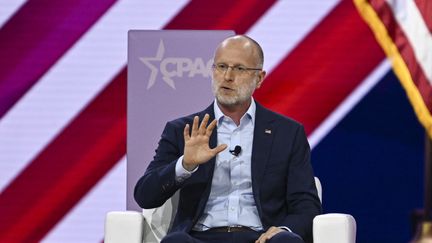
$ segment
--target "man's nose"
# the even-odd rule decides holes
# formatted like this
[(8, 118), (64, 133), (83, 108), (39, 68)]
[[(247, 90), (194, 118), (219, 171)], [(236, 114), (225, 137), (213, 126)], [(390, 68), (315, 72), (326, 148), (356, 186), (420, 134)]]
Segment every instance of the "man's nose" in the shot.
[(233, 81), (235, 76), (233, 71), (232, 67), (228, 67), (226, 71), (225, 70), (224, 79), (227, 81)]

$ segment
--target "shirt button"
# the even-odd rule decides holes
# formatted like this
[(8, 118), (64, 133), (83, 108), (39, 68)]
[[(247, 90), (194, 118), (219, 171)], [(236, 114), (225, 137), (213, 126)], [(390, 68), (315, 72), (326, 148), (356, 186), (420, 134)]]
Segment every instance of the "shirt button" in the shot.
[(234, 211), (236, 209), (233, 207), (231, 207), (231, 211)]

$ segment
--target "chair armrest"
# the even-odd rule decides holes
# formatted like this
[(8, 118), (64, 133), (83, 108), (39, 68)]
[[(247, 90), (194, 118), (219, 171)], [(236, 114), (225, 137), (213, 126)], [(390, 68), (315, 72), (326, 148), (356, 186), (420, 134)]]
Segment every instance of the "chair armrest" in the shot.
[(144, 218), (142, 213), (133, 211), (115, 211), (107, 213), (105, 221), (105, 232), (104, 243), (126, 243), (124, 242), (133, 243), (142, 243), (143, 241)]
[(353, 216), (348, 214), (334, 213), (329, 214), (325, 214), (316, 216), (313, 221), (313, 235), (314, 243), (355, 243), (356, 239), (356, 222)]

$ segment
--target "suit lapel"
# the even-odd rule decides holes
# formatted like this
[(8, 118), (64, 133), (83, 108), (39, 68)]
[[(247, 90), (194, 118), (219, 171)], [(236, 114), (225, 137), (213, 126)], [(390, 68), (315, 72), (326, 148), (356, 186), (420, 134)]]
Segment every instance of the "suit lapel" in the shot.
[(265, 170), (266, 165), (269, 158), (274, 136), (276, 129), (274, 122), (274, 118), (269, 114), (267, 110), (257, 103), (256, 104), (256, 110), (255, 123), (253, 143), (251, 163), (252, 177), (252, 184), (254, 196), (259, 209), (260, 209), (259, 194), (259, 187), (261, 183)]

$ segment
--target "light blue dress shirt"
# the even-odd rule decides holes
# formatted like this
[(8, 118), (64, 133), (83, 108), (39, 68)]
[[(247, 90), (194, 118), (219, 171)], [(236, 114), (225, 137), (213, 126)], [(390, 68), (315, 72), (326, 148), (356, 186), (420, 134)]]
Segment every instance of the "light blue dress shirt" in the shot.
[[(199, 231), (206, 230), (210, 228), (226, 226), (247, 226), (257, 231), (263, 229), (253, 195), (252, 189), (251, 162), (254, 127), (256, 106), (253, 98), (250, 107), (240, 120), (239, 126), (229, 117), (224, 115), (217, 105), (217, 102), (214, 102), (215, 119), (217, 119), (217, 138), (218, 144), (227, 144), (228, 148), (221, 152), (216, 157), (216, 162), (212, 182), (210, 195), (205, 208), (203, 214), (196, 224), (193, 229)], [(176, 166), (176, 180), (182, 181), (188, 178), (197, 168), (191, 172), (184, 169), (182, 165), (183, 156), (178, 159)], [(237, 145), (242, 147), (241, 152), (237, 157), (230, 153), (229, 150), (234, 150)]]

